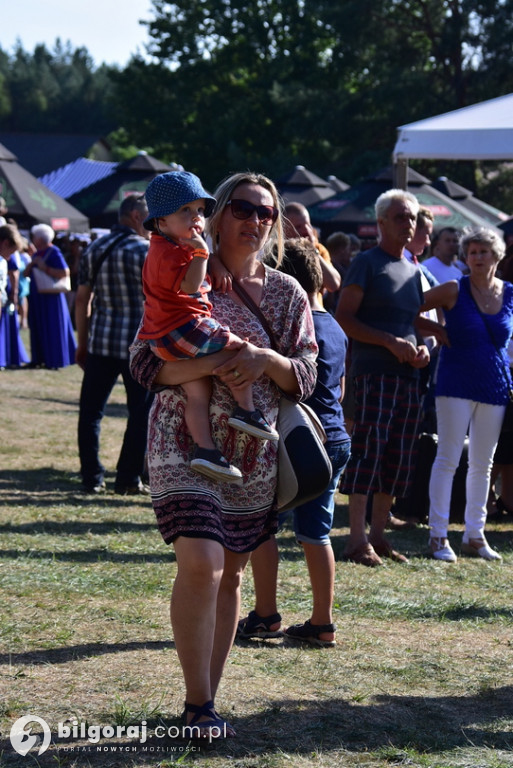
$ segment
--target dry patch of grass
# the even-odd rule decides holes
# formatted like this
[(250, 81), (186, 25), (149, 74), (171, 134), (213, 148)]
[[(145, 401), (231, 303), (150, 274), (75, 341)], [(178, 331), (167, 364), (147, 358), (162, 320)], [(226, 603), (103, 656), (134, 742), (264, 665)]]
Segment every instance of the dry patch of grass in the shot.
[[(413, 766), (432, 768), (500, 768), (513, 765), (513, 653), (511, 585), (513, 572), (512, 523), (492, 526), (489, 538), (505, 555), (501, 566), (465, 559), (449, 567), (426, 559), (427, 529), (393, 534), (394, 544), (412, 558), (406, 567), (395, 563), (373, 571), (338, 561), (336, 580), (337, 648), (325, 651), (290, 644), (282, 640), (240, 642), (234, 646), (217, 703), (237, 728), (238, 738), (213, 747), (153, 737), (148, 743), (154, 751), (110, 751), (136, 743), (120, 737), (100, 742), (101, 752), (85, 738), (55, 741), (44, 755), (17, 756), (10, 745), (9, 730), (14, 720), (29, 713), (44, 718), (55, 733), (59, 722), (76, 719), (80, 724), (125, 726), (146, 721), (149, 730), (177, 725), (184, 695), (168, 615), (168, 601), (175, 572), (174, 553), (159, 539), (149, 502), (107, 494), (100, 498), (86, 497), (79, 492), (76, 428), (80, 372), (72, 368), (61, 371), (20, 371), (0, 373), (3, 413), (0, 429), (0, 597), (3, 615), (0, 630), (0, 766), (122, 766), (129, 768), (197, 763), (206, 768), (323, 768)], [(311, 598), (305, 564), (290, 529), (280, 534), (280, 609), (286, 624), (308, 618)], [(112, 478), (124, 427), (123, 388), (115, 389), (102, 434), (102, 455)], [(340, 557), (347, 529), (346, 499), (340, 498), (333, 538), (335, 550)], [(244, 610), (253, 607), (250, 574), (243, 585)], [(455, 544), (462, 529), (455, 526)]]

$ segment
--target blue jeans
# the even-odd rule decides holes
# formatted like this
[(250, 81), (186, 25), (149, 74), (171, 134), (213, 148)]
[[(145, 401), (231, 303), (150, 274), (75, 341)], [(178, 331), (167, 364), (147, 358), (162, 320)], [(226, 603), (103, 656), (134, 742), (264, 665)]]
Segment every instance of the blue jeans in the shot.
[(325, 545), (329, 543), (329, 536), (333, 523), (333, 518), (335, 506), (335, 495), (338, 489), (341, 475), (349, 459), (351, 450), (351, 441), (347, 440), (339, 443), (326, 443), (325, 447), (332, 464), (332, 478), (328, 487), (319, 497), (305, 504), (283, 513), (279, 518), (281, 524), (290, 512), (294, 517), (294, 530), (298, 541), (312, 544)]
[(143, 472), (146, 451), (148, 416), (152, 401), (154, 396), (132, 378), (129, 368), (129, 361), (112, 357), (88, 354), (81, 388), (78, 429), (78, 443), (83, 485), (88, 487), (96, 485), (103, 481), (105, 469), (100, 460), (99, 453), (100, 430), (106, 404), (119, 375), (122, 376), (127, 398), (128, 418), (122, 446), (117, 465), (116, 484), (122, 486), (137, 485)]

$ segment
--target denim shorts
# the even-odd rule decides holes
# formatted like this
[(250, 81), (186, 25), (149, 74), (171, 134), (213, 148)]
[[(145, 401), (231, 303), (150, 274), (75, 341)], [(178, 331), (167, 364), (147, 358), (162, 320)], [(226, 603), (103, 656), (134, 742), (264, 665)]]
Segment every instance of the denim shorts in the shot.
[(319, 497), (305, 504), (280, 514), (279, 519), (280, 526), (289, 514), (293, 515), (296, 538), (300, 542), (322, 545), (329, 544), (329, 535), (332, 527), (335, 504), (335, 495), (337, 491), (341, 475), (349, 459), (351, 450), (351, 440), (334, 443), (326, 443), (325, 447), (332, 464), (332, 478), (328, 487)]

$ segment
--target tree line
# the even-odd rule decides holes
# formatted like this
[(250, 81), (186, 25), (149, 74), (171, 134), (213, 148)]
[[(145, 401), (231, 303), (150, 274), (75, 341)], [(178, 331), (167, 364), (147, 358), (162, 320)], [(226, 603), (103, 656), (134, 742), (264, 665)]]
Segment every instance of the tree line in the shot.
[[(513, 0), (325, 0), (179, 0), (175, 3), (153, 0), (148, 19), (143, 20), (148, 32), (147, 57), (133, 56), (126, 67), (94, 66), (88, 51), (57, 40), (52, 50), (41, 44), (30, 54), (18, 45), (10, 55), (0, 49), (0, 130), (93, 133), (108, 137), (121, 158), (135, 147), (146, 150), (165, 161), (175, 161), (200, 174), (210, 188), (230, 171), (250, 167), (277, 178), (299, 162), (322, 176), (334, 174), (351, 183), (390, 162), (397, 126), (513, 91)], [(484, 188), (513, 210), (511, 175), (506, 170), (487, 178), (488, 168), (446, 163), (444, 172), (467, 186)], [(433, 169), (426, 163), (414, 166), (428, 175)]]

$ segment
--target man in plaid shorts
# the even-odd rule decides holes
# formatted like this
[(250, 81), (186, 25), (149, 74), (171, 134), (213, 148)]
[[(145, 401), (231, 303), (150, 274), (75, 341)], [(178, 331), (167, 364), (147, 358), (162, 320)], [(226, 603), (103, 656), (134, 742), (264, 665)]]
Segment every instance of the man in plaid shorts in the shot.
[[(378, 246), (356, 256), (351, 263), (345, 278), (336, 314), (337, 320), (352, 341), (351, 364), (355, 401), (354, 427), (351, 454), (340, 491), (349, 496), (350, 535), (344, 555), (345, 559), (368, 566), (381, 565), (383, 556), (406, 563), (406, 558), (393, 549), (383, 534), (394, 496), (405, 497), (409, 483), (421, 404), (418, 370), (429, 364), (429, 351), (418, 339), (415, 323), (423, 298), (419, 270), (405, 258), (403, 251), (414, 235), (419, 204), (413, 194), (394, 188), (382, 194), (376, 201), (376, 215), (379, 233)], [(366, 530), (367, 497), (371, 492), (373, 496), (371, 527), (368, 536)]]

